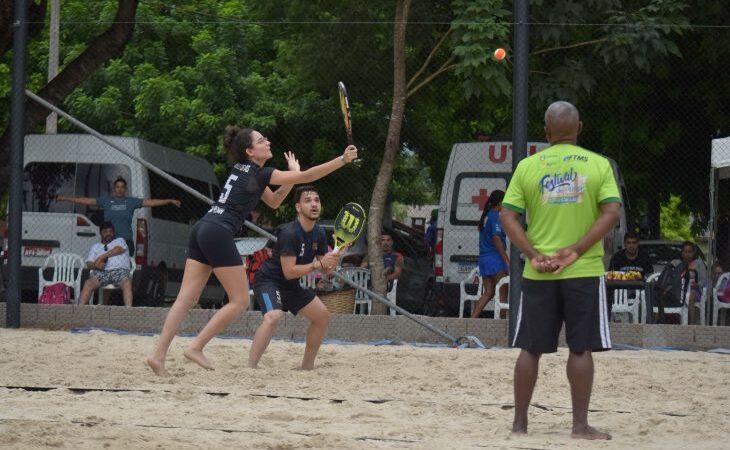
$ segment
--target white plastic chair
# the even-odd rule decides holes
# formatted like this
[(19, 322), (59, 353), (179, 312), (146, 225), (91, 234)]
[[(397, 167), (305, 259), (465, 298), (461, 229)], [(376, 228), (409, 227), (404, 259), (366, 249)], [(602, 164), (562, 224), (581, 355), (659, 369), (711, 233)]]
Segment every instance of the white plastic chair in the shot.
[(317, 272), (310, 272), (304, 276), (299, 279), (300, 286), (304, 288), (315, 289), (316, 289), (316, 284), (317, 280), (316, 278)]
[[(396, 297), (397, 285), (398, 281), (396, 278), (393, 282), (391, 290), (386, 294), (386, 299), (393, 303), (393, 304), (397, 304), (396, 301)], [(391, 316), (395, 316), (396, 314), (396, 310), (392, 308), (389, 308), (389, 312)]]
[[(71, 300), (73, 304), (77, 304), (81, 289), (81, 278), (84, 265), (84, 261), (82, 257), (76, 254), (68, 253), (51, 253), (45, 260), (43, 264), (39, 269), (38, 278), (38, 297), (42, 294), (44, 287), (61, 282), (72, 288), (74, 297)], [(44, 270), (53, 266), (53, 272), (51, 280), (44, 279)]]
[(509, 310), (509, 302), (505, 303), (500, 302), (500, 291), (502, 287), (506, 284), (509, 290), (510, 277), (507, 275), (500, 279), (495, 288), (494, 296), (492, 300), (494, 305), (494, 318), (498, 320), (501, 316), (501, 310)]
[[(351, 267), (353, 268), (343, 268), (342, 271), (343, 276), (357, 285), (366, 288), (368, 288), (370, 280), (370, 271), (365, 268)], [(355, 302), (353, 314), (357, 313), (359, 306), (361, 314), (364, 307), (367, 306), (367, 314), (370, 315), (372, 308), (372, 299), (361, 290), (357, 289), (355, 295)]]
[[(476, 303), (481, 296), (483, 289), (483, 284), (482, 279), (479, 273), (479, 268), (475, 267), (472, 271), (470, 271), (466, 278), (460, 282), (460, 302), (459, 317), (463, 319), (464, 307), (466, 302), (468, 301)], [(476, 294), (470, 294), (466, 292), (466, 284), (475, 284), (474, 277), (479, 281), (475, 281), (478, 285)], [(487, 307), (492, 301), (491, 299), (487, 304)]]
[[(614, 295), (611, 311), (612, 321), (616, 313), (629, 313), (631, 323), (639, 323), (643, 317), (640, 318), (640, 305), (645, 304), (644, 295), (644, 291), (639, 289), (636, 290), (638, 297), (629, 297), (629, 289), (615, 289), (613, 293)], [(665, 314), (666, 312), (668, 308), (665, 308)]]
[[(95, 296), (93, 296), (89, 301), (89, 305), (101, 304), (105, 304), (108, 293), (113, 290), (120, 289), (119, 287), (113, 284), (107, 284), (107, 285), (99, 287)], [(130, 257), (130, 280), (133, 280), (133, 275), (136, 268), (136, 263), (134, 258)], [(96, 303), (94, 303), (94, 298), (96, 298)]]
[(719, 301), (718, 295), (720, 294), (719, 290), (722, 283), (724, 281), (730, 282), (730, 273), (723, 273), (719, 278), (716, 284), (713, 288), (712, 294), (713, 304), (713, 325), (717, 325), (720, 323), (719, 318), (719, 314), (722, 309), (726, 310), (725, 311), (726, 322), (729, 313), (730, 315), (730, 303), (723, 302)]

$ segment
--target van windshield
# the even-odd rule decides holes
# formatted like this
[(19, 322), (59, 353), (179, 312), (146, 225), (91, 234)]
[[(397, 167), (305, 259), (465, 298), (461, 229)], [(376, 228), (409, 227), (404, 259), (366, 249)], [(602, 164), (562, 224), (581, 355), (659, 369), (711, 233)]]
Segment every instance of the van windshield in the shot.
[[(130, 179), (130, 170), (126, 165), (118, 164), (99, 164), (48, 162), (34, 162), (26, 165), (24, 170), (23, 187), (23, 211), (32, 212), (77, 213), (87, 215), (93, 220), (99, 207), (89, 207), (68, 202), (59, 202), (54, 199), (59, 195), (66, 196), (95, 198), (106, 195), (113, 195), (113, 182), (120, 176), (128, 180)], [(127, 195), (134, 195), (131, 191)]]

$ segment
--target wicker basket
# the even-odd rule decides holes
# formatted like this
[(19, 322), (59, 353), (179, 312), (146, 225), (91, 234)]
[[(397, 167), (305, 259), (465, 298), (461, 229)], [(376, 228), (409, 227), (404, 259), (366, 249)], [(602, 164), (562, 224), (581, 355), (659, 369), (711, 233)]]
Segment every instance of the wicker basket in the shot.
[(354, 309), (355, 301), (355, 289), (344, 289), (346, 290), (324, 291), (318, 291), (317, 295), (331, 313), (336, 314), (352, 314)]

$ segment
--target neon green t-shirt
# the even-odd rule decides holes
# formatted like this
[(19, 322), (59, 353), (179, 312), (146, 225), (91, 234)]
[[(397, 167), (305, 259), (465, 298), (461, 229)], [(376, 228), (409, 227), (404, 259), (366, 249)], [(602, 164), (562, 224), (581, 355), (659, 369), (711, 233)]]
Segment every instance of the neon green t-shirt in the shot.
[[(527, 212), (528, 225), (527, 238), (541, 254), (551, 255), (560, 249), (574, 244), (585, 235), (600, 215), (600, 203), (622, 202), (610, 162), (602, 156), (577, 146), (568, 144), (557, 144), (521, 161), (514, 173), (503, 200), (502, 206), (521, 214)], [(602, 258), (604, 251), (600, 240), (559, 274), (537, 272), (528, 261), (525, 265), (523, 277), (534, 280), (550, 280), (600, 276), (605, 272)]]

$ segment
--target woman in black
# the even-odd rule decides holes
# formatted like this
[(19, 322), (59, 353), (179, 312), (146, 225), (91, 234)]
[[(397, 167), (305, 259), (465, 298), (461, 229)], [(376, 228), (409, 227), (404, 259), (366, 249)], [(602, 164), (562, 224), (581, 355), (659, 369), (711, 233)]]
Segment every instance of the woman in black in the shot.
[[(218, 200), (210, 209), (193, 227), (189, 240), (188, 256), (179, 293), (165, 320), (157, 347), (147, 358), (147, 362), (156, 375), (167, 375), (165, 360), (170, 345), (180, 325), (189, 311), (196, 303), (211, 273), (215, 274), (226, 292), (229, 302), (213, 315), (206, 326), (184, 352), (184, 356), (207, 369), (213, 368), (203, 353), (204, 346), (249, 306), (249, 290), (245, 269), (233, 239), (245, 219), (261, 200), (274, 210), (282, 203), (294, 184), (309, 183), (325, 176), (357, 158), (357, 148), (351, 145), (346, 148), (342, 155), (328, 162), (300, 172), (298, 161), (291, 152), (284, 153), (290, 170), (283, 171), (263, 166), (272, 156), (270, 141), (257, 131), (230, 126), (225, 130), (224, 145), (236, 163), (225, 184)], [(269, 184), (282, 186), (274, 192), (269, 188)]]

